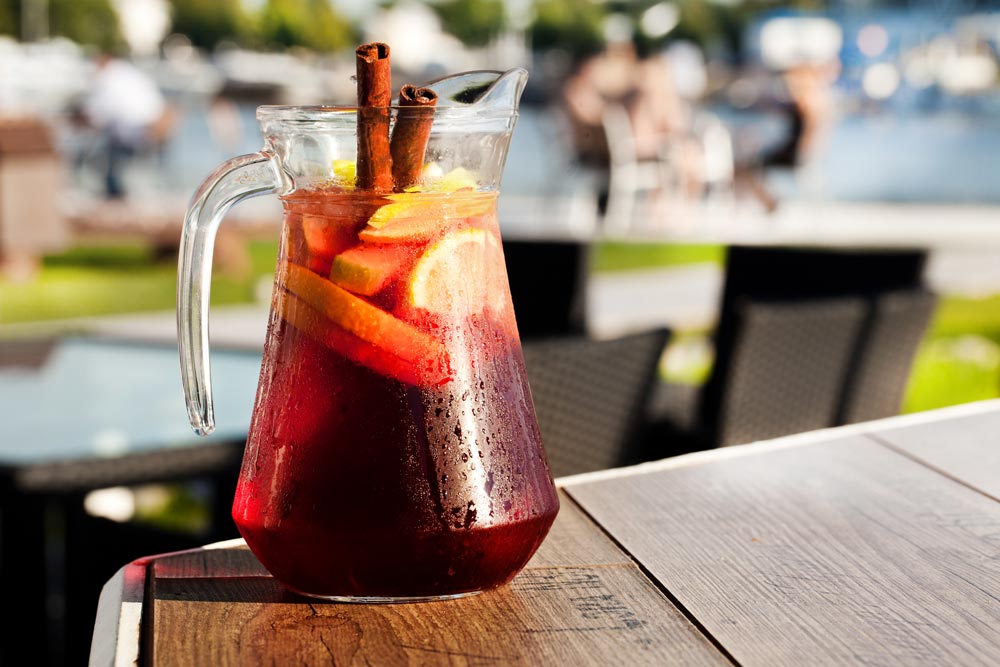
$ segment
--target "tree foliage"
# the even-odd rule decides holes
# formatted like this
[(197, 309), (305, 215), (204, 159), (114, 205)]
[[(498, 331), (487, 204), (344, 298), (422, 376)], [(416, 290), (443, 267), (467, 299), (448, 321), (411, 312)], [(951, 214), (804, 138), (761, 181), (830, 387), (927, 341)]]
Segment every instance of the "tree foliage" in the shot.
[(118, 15), (110, 0), (49, 0), (50, 35), (66, 37), (78, 43), (96, 46), (101, 49), (109, 51), (121, 49), (125, 44), (119, 29)]
[(17, 35), (19, 31), (19, 23), (17, 14), (15, 8), (16, 3), (15, 0), (0, 0), (0, 35)]
[(431, 5), (441, 19), (444, 30), (459, 39), (466, 45), (481, 46), (500, 33), (506, 26), (506, 16), (503, 2), (499, 0), (446, 0)]
[[(47, 32), (51, 36), (62, 36), (84, 45), (94, 46), (104, 50), (113, 50), (119, 48), (124, 44), (119, 28), (117, 13), (112, 5), (111, 0), (48, 0), (47, 12), (48, 16)], [(22, 0), (0, 0), (0, 33), (11, 35), (17, 38), (23, 38), (21, 21), (23, 4)]]
[(598, 51), (603, 44), (602, 23), (605, 13), (601, 6), (588, 0), (538, 0), (535, 7), (536, 11), (535, 19), (530, 27), (533, 46), (537, 49), (558, 48), (577, 55)]
[(211, 49), (224, 41), (243, 43), (247, 40), (249, 25), (239, 0), (170, 0), (172, 16), (172, 31), (187, 36), (195, 46)]
[(353, 46), (356, 36), (353, 27), (343, 16), (336, 12), (328, 0), (267, 0), (257, 19), (257, 38), (261, 45), (267, 47), (281, 47), (300, 46), (318, 51), (332, 51)]

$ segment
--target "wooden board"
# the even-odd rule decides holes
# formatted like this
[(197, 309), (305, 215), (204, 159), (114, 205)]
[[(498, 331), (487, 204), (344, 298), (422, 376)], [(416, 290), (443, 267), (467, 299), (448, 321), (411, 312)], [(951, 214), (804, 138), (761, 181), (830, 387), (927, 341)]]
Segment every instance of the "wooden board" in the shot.
[(200, 665), (410, 665), (596, 665), (731, 664), (597, 527), (563, 495), (563, 506), (550, 537), (528, 567), (509, 586), (477, 596), (454, 601), (405, 605), (344, 605), (305, 600), (287, 593), (263, 571), (247, 549), (229, 549), (183, 554), (160, 559), (152, 566), (155, 574), (146, 633), (152, 632), (144, 662), (158, 667)]
[(872, 433), (872, 437), (943, 473), (1000, 501), (1000, 410), (899, 428), (880, 429)]
[(1000, 504), (866, 437), (850, 436), (833, 441), (764, 451), (728, 460), (599, 481), (572, 483), (565, 489), (644, 566), (740, 665), (1000, 665)]

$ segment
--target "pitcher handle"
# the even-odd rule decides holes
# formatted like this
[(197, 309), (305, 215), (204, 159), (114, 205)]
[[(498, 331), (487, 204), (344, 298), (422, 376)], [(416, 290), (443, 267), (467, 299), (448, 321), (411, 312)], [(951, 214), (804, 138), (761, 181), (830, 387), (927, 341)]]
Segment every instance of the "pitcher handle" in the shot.
[(279, 168), (272, 155), (265, 152), (236, 157), (219, 166), (201, 185), (189, 204), (183, 224), (178, 265), (177, 300), (178, 342), (182, 380), (188, 415), (193, 429), (200, 435), (208, 435), (214, 430), (215, 424), (209, 351), (209, 308), (213, 254), (217, 230), (222, 219), (232, 205), (246, 198), (277, 192), (282, 184)]

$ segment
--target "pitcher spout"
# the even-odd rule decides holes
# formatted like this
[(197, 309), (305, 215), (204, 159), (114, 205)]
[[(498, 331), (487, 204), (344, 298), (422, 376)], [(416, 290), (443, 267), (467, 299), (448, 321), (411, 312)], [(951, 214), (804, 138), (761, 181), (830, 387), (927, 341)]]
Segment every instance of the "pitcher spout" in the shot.
[(528, 72), (523, 68), (514, 68), (504, 72), (493, 70), (477, 70), (444, 77), (426, 85), (438, 94), (438, 107), (463, 107), (474, 106), (487, 110), (509, 110), (516, 111), (528, 79)]

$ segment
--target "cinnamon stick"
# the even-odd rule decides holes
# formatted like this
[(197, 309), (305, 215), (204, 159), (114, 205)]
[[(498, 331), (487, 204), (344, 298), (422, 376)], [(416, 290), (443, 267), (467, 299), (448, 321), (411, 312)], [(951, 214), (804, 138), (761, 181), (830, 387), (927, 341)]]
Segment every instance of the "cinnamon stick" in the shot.
[(419, 181), (423, 171), (424, 157), (428, 140), (433, 122), (434, 110), (438, 98), (436, 93), (428, 88), (421, 88), (408, 84), (402, 87), (399, 96), (399, 109), (391, 140), (390, 149), (392, 161), (392, 174), (396, 192), (401, 191)]
[(387, 44), (376, 42), (359, 46), (356, 50), (356, 65), (358, 96), (358, 113), (357, 188), (379, 192), (391, 191), (393, 187), (392, 162), (389, 141), (391, 90), (390, 49)]

